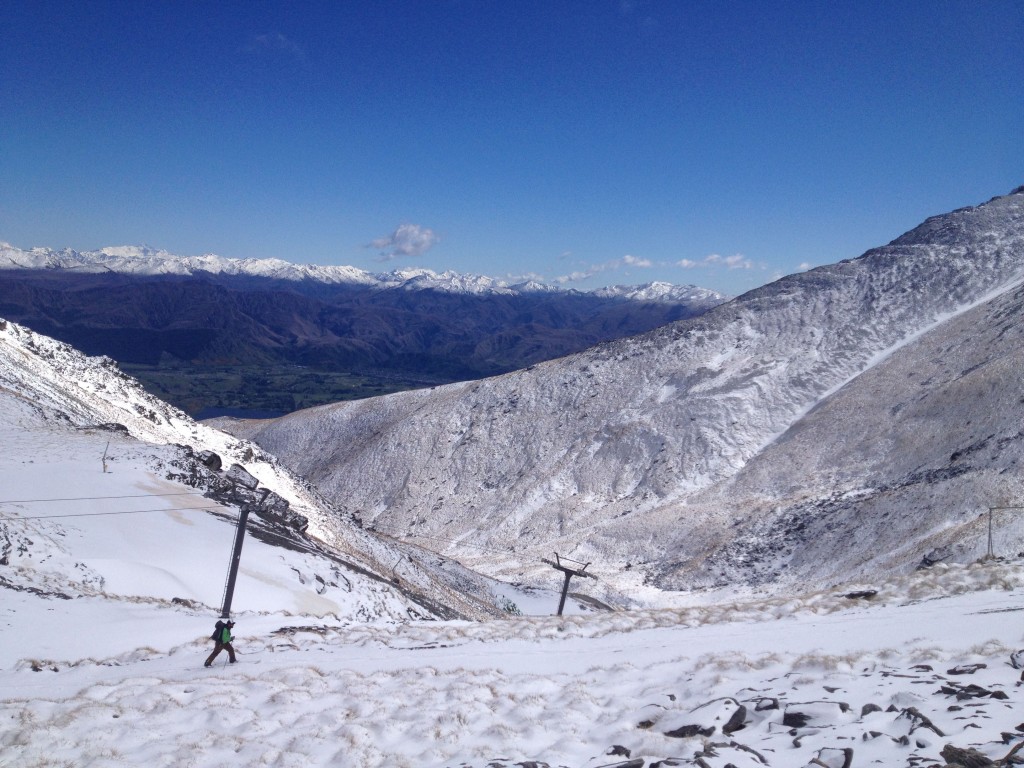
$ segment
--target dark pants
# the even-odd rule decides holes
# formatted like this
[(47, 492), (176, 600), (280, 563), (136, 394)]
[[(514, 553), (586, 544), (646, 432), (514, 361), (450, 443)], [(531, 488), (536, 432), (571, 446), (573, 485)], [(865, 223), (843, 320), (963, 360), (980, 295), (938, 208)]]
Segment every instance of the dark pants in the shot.
[(222, 650), (227, 650), (229, 655), (229, 661), (234, 664), (236, 661), (234, 649), (230, 643), (225, 643), (217, 642), (214, 649), (205, 662), (205, 666), (210, 666), (215, 658), (219, 655)]

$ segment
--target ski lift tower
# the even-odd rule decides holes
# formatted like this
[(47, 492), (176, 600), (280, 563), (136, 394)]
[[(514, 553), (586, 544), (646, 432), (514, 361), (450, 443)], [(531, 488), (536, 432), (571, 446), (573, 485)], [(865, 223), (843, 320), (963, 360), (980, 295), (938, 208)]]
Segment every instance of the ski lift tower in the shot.
[[(221, 614), (221, 619), (229, 619), (236, 579), (239, 566), (242, 547), (244, 540), (247, 521), (249, 513), (259, 508), (269, 495), (269, 489), (261, 489), (256, 492), (260, 495), (255, 503), (246, 502), (240, 506), (233, 547), (223, 598)], [(232, 494), (237, 500), (238, 497), (238, 486), (242, 485), (249, 490), (255, 489), (255, 479), (242, 471), (252, 482), (251, 488), (242, 480), (232, 478), (233, 483)]]
[[(542, 558), (542, 562), (545, 562), (564, 574), (564, 581), (560, 600), (557, 612), (558, 617), (562, 615), (568, 591), (570, 581), (573, 576), (578, 576), (588, 578), (597, 578), (592, 574), (586, 572), (586, 568), (591, 564), (560, 557), (556, 551), (554, 561)], [(567, 563), (575, 564), (575, 568)]]
[(1014, 506), (1003, 506), (989, 507), (988, 514), (988, 540), (987, 553), (983, 560), (984, 561), (995, 559), (993, 535), (993, 513), (999, 511), (1024, 511), (1024, 506), (1018, 505)]

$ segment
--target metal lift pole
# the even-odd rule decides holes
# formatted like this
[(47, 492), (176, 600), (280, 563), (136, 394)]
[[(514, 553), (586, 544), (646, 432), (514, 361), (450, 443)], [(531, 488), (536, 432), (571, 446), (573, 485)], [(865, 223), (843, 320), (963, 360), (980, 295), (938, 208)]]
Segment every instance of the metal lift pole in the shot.
[(224, 594), (221, 618), (226, 619), (230, 618), (230, 611), (245, 533), (245, 529), (251, 505), (245, 504), (240, 507), (235, 536), (232, 558), (229, 565), (229, 572)]
[[(591, 564), (572, 560), (568, 558), (561, 558), (557, 552), (555, 554), (555, 562), (542, 558), (542, 561), (550, 565), (564, 574), (564, 581), (557, 613), (558, 617), (562, 615), (568, 592), (570, 581), (573, 576), (579, 576), (589, 578), (597, 578), (592, 574), (586, 572), (586, 568)], [(573, 568), (563, 563), (563, 560), (575, 563), (582, 568)]]
[(226, 619), (230, 618), (230, 612), (245, 533), (247, 521), (250, 510), (259, 506), (269, 494), (269, 489), (261, 489), (262, 496), (255, 506), (246, 502), (240, 507), (233, 548), (232, 556), (229, 566), (229, 571), (223, 599), (221, 618)]

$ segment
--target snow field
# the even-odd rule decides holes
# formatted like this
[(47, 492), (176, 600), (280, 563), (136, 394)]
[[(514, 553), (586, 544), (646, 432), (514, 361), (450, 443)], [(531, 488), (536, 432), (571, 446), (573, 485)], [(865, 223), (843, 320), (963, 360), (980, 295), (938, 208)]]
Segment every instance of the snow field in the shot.
[[(571, 766), (614, 765), (624, 759), (607, 753), (617, 746), (651, 762), (672, 757), (690, 762), (699, 752), (707, 765), (805, 766), (825, 750), (854, 749), (859, 764), (904, 765), (913, 756), (935, 760), (944, 744), (971, 745), (996, 758), (1011, 749), (1001, 738), (1021, 724), (1020, 673), (1007, 664), (1011, 651), (1023, 643), (1020, 587), (998, 586), (1021, 579), (1020, 563), (997, 563), (918, 576), (920, 581), (959, 586), (960, 594), (870, 603), (817, 614), (813, 601), (792, 601), (783, 617), (734, 613), (742, 619), (685, 625), (670, 620), (680, 612), (668, 610), (657, 627), (650, 612), (485, 622), (420, 622), (370, 627), (321, 622), (298, 629), (278, 614), (239, 616), (239, 664), (201, 668), (207, 645), (202, 639), (100, 662), (24, 664), (0, 670), (0, 765), (36, 766), (221, 765), (482, 766), (532, 760)], [(952, 683), (977, 685), (1008, 697), (960, 700), (939, 690)], [(690, 724), (716, 728), (710, 736), (671, 737), (670, 733)], [(726, 737), (721, 727), (743, 705), (746, 726)], [(908, 712), (924, 713), (943, 736), (921, 726)], [(102, 626), (110, 609), (98, 604), (90, 612)], [(30, 643), (7, 643), (5, 657), (25, 651)], [(975, 664), (987, 665), (961, 675), (949, 670)], [(799, 728), (789, 721), (795, 711), (807, 719)], [(154, 606), (137, 606), (141, 614), (166, 612)], [(67, 601), (48, 601), (58, 611)]]

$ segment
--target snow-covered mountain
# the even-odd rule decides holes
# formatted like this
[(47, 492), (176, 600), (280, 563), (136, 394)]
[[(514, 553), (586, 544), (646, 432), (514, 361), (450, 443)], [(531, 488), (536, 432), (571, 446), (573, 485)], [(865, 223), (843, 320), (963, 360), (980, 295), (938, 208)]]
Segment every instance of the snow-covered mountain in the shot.
[[(914, 568), (928, 553), (971, 559), (988, 544), (983, 515), (990, 506), (1024, 504), (1019, 478), (1022, 388), (1020, 371), (1021, 283), (1024, 278), (1024, 193), (1024, 187), (1005, 197), (930, 219), (893, 242), (854, 259), (779, 280), (692, 319), (493, 379), (298, 412), (271, 422), (237, 427), (305, 476), (344, 509), (380, 530), (422, 543), (493, 573), (537, 578), (552, 550), (595, 565), (611, 600), (649, 599), (649, 588), (684, 589), (732, 584), (829, 583), (856, 575)], [(1017, 517), (1001, 515), (996, 534), (1003, 548), (1024, 544)]]
[[(511, 285), (486, 277), (408, 268), (374, 276), (348, 267), (302, 266), (275, 260), (230, 260), (211, 255), (185, 258), (146, 248), (110, 248), (94, 252), (30, 250), (0, 244), (0, 316), (70, 344), (91, 355), (106, 355), (133, 369), (146, 388), (193, 414), (226, 407), (283, 413), (308, 405), (376, 393), (483, 378), (586, 349), (600, 342), (641, 333), (682, 318), (699, 314), (725, 300), (720, 294), (693, 287), (661, 284), (586, 293), (530, 283)], [(297, 393), (289, 392), (297, 370), (307, 371)], [(220, 384), (213, 391), (205, 383), (213, 378)]]
[[(1024, 745), (1021, 630), (1012, 618), (1024, 591), (1024, 564), (1009, 558), (966, 566), (940, 563), (926, 570), (818, 591), (794, 589), (775, 597), (742, 600), (739, 592), (682, 595), (673, 609), (596, 612), (570, 600), (571, 616), (551, 617), (562, 575), (548, 571), (546, 594), (494, 583), (417, 547), (362, 531), (262, 449), (191, 420), (143, 391), (108, 360), (93, 357), (0, 319), (0, 676), (0, 765), (33, 768), (56, 765), (349, 766), (656, 768), (671, 765), (710, 768), (835, 768), (856, 766), (1011, 765)], [(951, 320), (982, 331), (955, 348), (934, 331), (917, 368), (884, 372), (903, 350), (850, 383), (866, 383), (856, 399), (829, 398), (775, 444), (789, 462), (807, 460), (810, 446), (849, 439), (863, 450), (841, 482), (875, 483), (886, 459), (872, 455), (870, 427), (850, 417), (895, 397), (908, 416), (904, 426), (933, 422), (934, 455), (943, 454), (942, 416), (969, 398), (1019, 408), (1019, 358), (980, 360), (1019, 340), (1014, 289)], [(251, 517), (234, 602), (237, 664), (204, 668), (239, 504), (250, 480), (273, 492)], [(958, 411), (980, 438), (961, 428), (960, 478), (985, 467), (989, 474), (1013, 475), (1019, 465), (995, 409)], [(838, 535), (823, 540), (822, 558), (864, 551), (862, 541)], [(760, 489), (767, 471), (760, 453), (735, 475), (738, 484)], [(532, 615), (490, 617), (501, 597)], [(733, 562), (763, 557), (722, 538)], [(826, 457), (806, 468), (812, 478), (831, 471)], [(575, 587), (588, 592), (613, 589), (600, 581)], [(906, 449), (908, 437), (896, 430), (890, 438)], [(300, 534), (300, 513), (316, 537)], [(386, 428), (388, 398), (376, 427)], [(879, 497), (903, 489), (877, 487)], [(825, 498), (839, 504), (857, 494)], [(839, 419), (848, 431), (828, 431)]]
[[(307, 281), (329, 285), (348, 285), (381, 289), (430, 290), (471, 295), (580, 294), (575, 290), (566, 290), (531, 280), (514, 283), (481, 275), (464, 274), (448, 270), (440, 273), (424, 268), (403, 268), (381, 273), (372, 273), (350, 266), (341, 266), (291, 263), (280, 259), (234, 259), (211, 254), (196, 256), (182, 256), (146, 246), (111, 246), (91, 251), (37, 247), (25, 250), (0, 241), (0, 270), (56, 270), (87, 274), (120, 274), (138, 276), (196, 276), (201, 274), (251, 277), (296, 282)], [(705, 302), (709, 306), (723, 301), (726, 297), (709, 289), (656, 282), (639, 286), (616, 286), (588, 292), (603, 298), (620, 298), (640, 302)]]
[[(235, 608), (244, 611), (271, 605), (285, 610), (318, 605), (321, 613), (369, 620), (489, 615), (499, 613), (498, 598), (483, 580), (472, 578), (457, 566), (435, 567), (436, 558), (376, 537), (341, 517), (317, 492), (257, 446), (198, 423), (150, 395), (106, 358), (87, 358), (66, 345), (0, 319), (0, 431), (9, 461), (3, 470), (2, 564), (2, 587), (72, 596), (127, 597), (137, 594), (114, 554), (123, 554), (122, 538), (139, 542), (132, 559), (156, 570), (179, 571), (181, 562), (192, 563), (189, 579), (168, 578), (166, 600), (176, 597), (204, 612), (219, 608), (232, 535), (231, 528), (241, 503), (253, 503), (250, 529), (256, 541), (248, 544)], [(95, 514), (84, 534), (70, 533), (65, 525), (80, 514)], [(80, 534), (89, 540), (88, 548), (102, 553), (85, 562), (72, 543)], [(460, 580), (459, 592), (444, 585), (448, 578)], [(174, 537), (174, 547), (160, 545), (164, 534)], [(149, 509), (154, 515), (131, 516), (139, 508)], [(432, 564), (427, 569), (417, 563), (425, 557)], [(270, 494), (258, 504), (259, 490)]]

